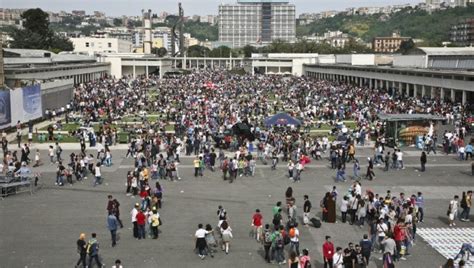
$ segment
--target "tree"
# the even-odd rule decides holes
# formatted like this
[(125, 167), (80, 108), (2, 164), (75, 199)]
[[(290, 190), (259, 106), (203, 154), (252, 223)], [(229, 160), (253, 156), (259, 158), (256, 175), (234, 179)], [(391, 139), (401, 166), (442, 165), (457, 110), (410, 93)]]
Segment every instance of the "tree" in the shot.
[(122, 26), (123, 24), (123, 20), (119, 18), (114, 18), (113, 21), (113, 25), (116, 26)]
[(10, 43), (10, 47), (15, 48), (38, 49), (42, 49), (57, 52), (68, 50), (68, 51), (73, 50), (72, 42), (66, 38), (55, 34), (49, 27), (48, 14), (38, 8), (36, 9), (30, 9), (26, 11), (21, 15), (23, 22), (24, 29), (15, 29), (11, 30), (10, 35), (12, 39)]
[(243, 51), (244, 57), (246, 57), (250, 58), (252, 53), (257, 53), (258, 51), (256, 47), (249, 45), (247, 45), (243, 47)]
[(167, 55), (167, 51), (166, 48), (162, 47), (158, 48), (154, 47), (151, 52), (159, 57), (163, 57)]
[(209, 56), (210, 52), (210, 49), (206, 47), (198, 45), (194, 45), (187, 48), (187, 56), (192, 57), (204, 57)]
[(411, 39), (407, 40), (405, 40), (401, 42), (399, 50), (397, 52), (404, 54), (407, 54), (416, 47), (416, 46), (413, 40)]
[(230, 48), (226, 46), (218, 46), (220, 47), (214, 48), (211, 52), (210, 50), (209, 56), (212, 57), (230, 57), (231, 53), (232, 52)]

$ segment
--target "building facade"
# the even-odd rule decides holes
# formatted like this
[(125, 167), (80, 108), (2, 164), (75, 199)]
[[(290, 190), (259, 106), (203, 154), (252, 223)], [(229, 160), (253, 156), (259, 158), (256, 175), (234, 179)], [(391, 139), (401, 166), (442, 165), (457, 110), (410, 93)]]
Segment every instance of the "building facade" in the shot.
[(450, 36), (450, 41), (459, 46), (469, 46), (474, 45), (474, 16), (473, 18), (467, 19), (451, 27)]
[(398, 34), (397, 33), (393, 33), (391, 37), (375, 37), (373, 40), (372, 49), (373, 47), (374, 52), (383, 53), (393, 53), (399, 50), (402, 42), (411, 39), (410, 37), (402, 37)]
[(249, 44), (268, 44), (275, 40), (281, 40), (287, 42), (294, 42), (296, 33), (295, 6), (284, 0), (239, 0), (237, 4), (223, 4), (219, 6), (219, 42), (226, 43), (231, 47), (242, 47)]
[(80, 37), (78, 38), (73, 38), (69, 39), (73, 42), (74, 48), (74, 52), (85, 53), (92, 55), (99, 53), (126, 53), (131, 52), (132, 48), (132, 43), (128, 41), (116, 38), (106, 38), (84, 37)]

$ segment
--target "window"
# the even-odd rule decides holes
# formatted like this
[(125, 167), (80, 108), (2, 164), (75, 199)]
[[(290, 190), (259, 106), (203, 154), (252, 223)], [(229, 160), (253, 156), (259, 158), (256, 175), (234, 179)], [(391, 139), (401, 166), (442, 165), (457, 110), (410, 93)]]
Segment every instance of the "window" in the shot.
[(112, 47), (112, 43), (110, 41), (108, 44), (109, 49), (110, 48)]
[(85, 45), (87, 47), (89, 47), (89, 42), (86, 42)]

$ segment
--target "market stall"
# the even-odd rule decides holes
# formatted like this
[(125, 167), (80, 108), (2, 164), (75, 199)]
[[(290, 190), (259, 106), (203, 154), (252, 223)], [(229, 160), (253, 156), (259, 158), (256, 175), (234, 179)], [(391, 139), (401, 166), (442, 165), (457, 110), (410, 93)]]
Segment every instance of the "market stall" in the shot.
[(424, 135), (428, 135), (430, 136), (437, 132), (439, 123), (445, 120), (444, 117), (427, 114), (378, 114), (378, 118), (383, 122), (383, 128), (387, 138), (388, 138), (388, 145), (392, 146), (396, 144), (400, 146), (407, 146), (416, 144), (417, 140)]

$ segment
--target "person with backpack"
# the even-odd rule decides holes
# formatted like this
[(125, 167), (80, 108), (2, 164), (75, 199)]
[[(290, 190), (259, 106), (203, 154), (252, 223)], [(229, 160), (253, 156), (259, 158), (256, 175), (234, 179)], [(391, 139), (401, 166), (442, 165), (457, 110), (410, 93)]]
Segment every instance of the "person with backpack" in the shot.
[(79, 255), (80, 256), (78, 261), (77, 262), (75, 267), (77, 268), (81, 263), (84, 268), (87, 267), (86, 262), (86, 257), (87, 253), (86, 248), (87, 250), (87, 244), (85, 240), (85, 234), (83, 233), (81, 233), (79, 238), (77, 241), (77, 251)]
[(233, 237), (232, 232), (232, 230), (227, 222), (227, 221), (224, 220), (220, 226), (221, 229), (220, 229), (222, 237), (222, 249), (227, 255), (229, 252), (230, 242)]
[(283, 236), (278, 228), (273, 232), (272, 237), (272, 256), (274, 256), (275, 261), (280, 265), (286, 263), (286, 261), (284, 255), (284, 241)]
[(298, 256), (299, 254), (300, 256), (299, 247), (299, 235), (298, 224), (296, 221), (292, 227), (291, 226), (288, 232), (288, 235), (290, 239), (290, 251), (294, 250)]
[(274, 230), (279, 230), (280, 225), (281, 227), (282, 222), (282, 218), (281, 213), (282, 209), (280, 207), (278, 211), (274, 216), (272, 222), (274, 226)]
[(263, 236), (262, 243), (264, 248), (265, 254), (265, 260), (268, 262), (266, 263), (271, 263), (271, 260), (270, 249), (272, 245), (272, 233), (270, 229), (270, 225), (269, 224), (265, 224), (265, 228), (263, 232)]
[(309, 250), (307, 249), (303, 249), (302, 251), (302, 255), (299, 260), (300, 262), (300, 267), (303, 268), (310, 268), (312, 267), (311, 263), (311, 259), (309, 255)]
[(303, 222), (305, 226), (308, 226), (310, 217), (310, 213), (312, 206), (312, 205), (309, 199), (308, 195), (304, 195), (303, 215)]
[(92, 233), (91, 235), (91, 239), (89, 239), (87, 246), (87, 252), (89, 255), (89, 266), (87, 267), (93, 267), (93, 260), (95, 260), (98, 266), (101, 267), (105, 267), (105, 265), (100, 262), (99, 253), (99, 243), (96, 237), (97, 236), (96, 233)]

